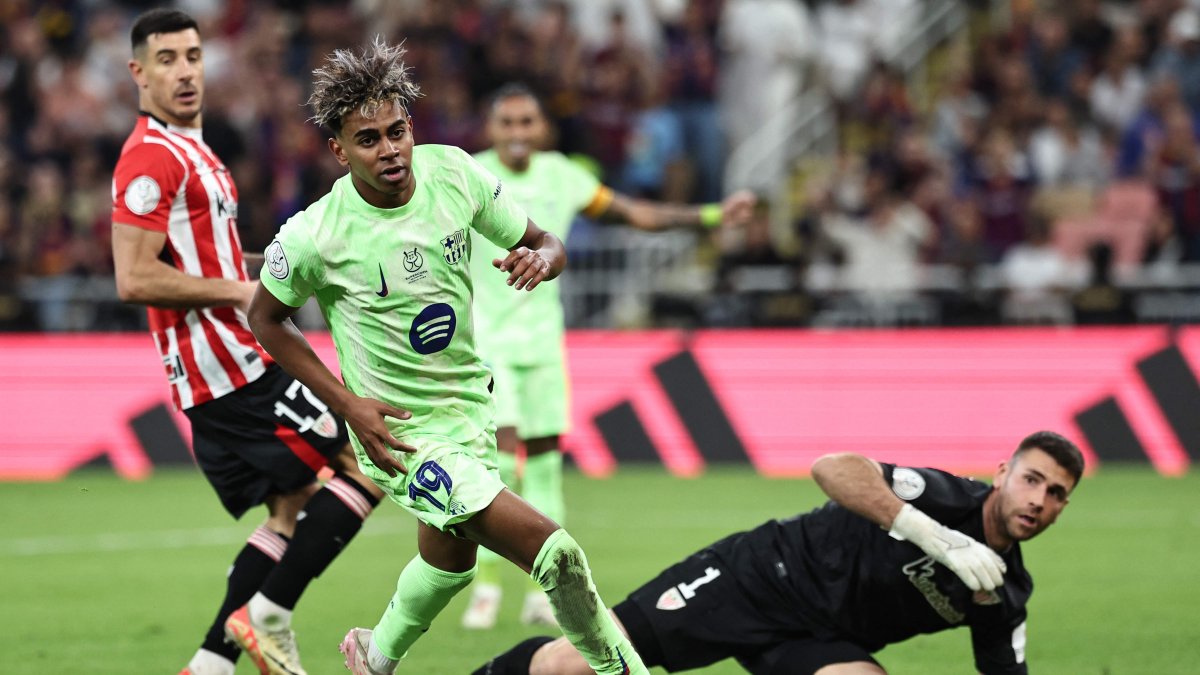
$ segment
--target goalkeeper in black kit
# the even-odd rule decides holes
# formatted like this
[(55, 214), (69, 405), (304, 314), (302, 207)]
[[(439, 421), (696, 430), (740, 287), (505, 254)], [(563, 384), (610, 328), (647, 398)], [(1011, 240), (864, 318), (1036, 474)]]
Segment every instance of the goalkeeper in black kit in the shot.
[[(1008, 460), (999, 465), (991, 485), (933, 469), (900, 467), (853, 454), (830, 454), (815, 461), (811, 473), (830, 501), (813, 511), (731, 535), (682, 560), (630, 594), (611, 610), (648, 667), (660, 666), (674, 673), (733, 659), (755, 675), (878, 675), (886, 672), (871, 653), (919, 634), (969, 626), (976, 669), (983, 674), (1025, 674), (1025, 610), (1034, 586), (1021, 558), (1020, 542), (1031, 539), (1055, 522), (1083, 474), (1084, 459), (1073, 442), (1054, 432), (1040, 431), (1023, 439)], [(474, 675), (582, 675), (592, 672), (567, 640), (538, 637), (521, 643), (481, 667)]]

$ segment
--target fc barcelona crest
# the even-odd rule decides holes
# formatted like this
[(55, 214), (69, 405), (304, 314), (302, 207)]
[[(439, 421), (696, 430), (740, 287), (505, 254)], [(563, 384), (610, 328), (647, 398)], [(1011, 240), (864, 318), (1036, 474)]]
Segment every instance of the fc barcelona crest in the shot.
[(467, 248), (467, 239), (464, 229), (459, 229), (441, 240), (443, 247), (443, 256), (447, 263), (451, 264), (455, 264), (466, 254)]

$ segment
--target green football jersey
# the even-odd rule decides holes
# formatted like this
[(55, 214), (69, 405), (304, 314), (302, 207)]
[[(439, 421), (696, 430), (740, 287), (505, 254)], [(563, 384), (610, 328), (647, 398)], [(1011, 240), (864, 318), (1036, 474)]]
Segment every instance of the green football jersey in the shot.
[[(422, 144), (414, 148), (411, 168), (416, 188), (409, 203), (394, 209), (375, 208), (362, 199), (348, 175), (336, 181), (330, 193), (287, 221), (267, 250), (262, 276), (263, 286), (285, 304), (298, 307), (314, 294), (331, 331), (344, 381), (348, 390), (413, 412), (410, 421), (387, 420), (394, 433), (418, 432), (442, 435), (465, 443), (487, 429), (494, 415), (489, 390), (490, 374), (476, 353), (472, 309), (472, 249), (488, 239), (490, 246), (512, 247), (523, 236), (528, 218), (500, 181), (459, 147)], [(492, 268), (488, 274), (505, 280), (506, 274)]]
[[(472, 264), (475, 268), (476, 292), (475, 315), (480, 353), (487, 362), (529, 365), (560, 358), (564, 319), (558, 284), (541, 284), (533, 292), (515, 292), (506, 283), (506, 275), (495, 275), (491, 260), (505, 257), (508, 252), (492, 245), (484, 244), (477, 248)], [(505, 189), (526, 212), (535, 224), (565, 241), (573, 219), (593, 201), (602, 185), (594, 176), (559, 152), (534, 152), (527, 171), (515, 173), (503, 165), (494, 149), (475, 155), (479, 162), (502, 180)]]

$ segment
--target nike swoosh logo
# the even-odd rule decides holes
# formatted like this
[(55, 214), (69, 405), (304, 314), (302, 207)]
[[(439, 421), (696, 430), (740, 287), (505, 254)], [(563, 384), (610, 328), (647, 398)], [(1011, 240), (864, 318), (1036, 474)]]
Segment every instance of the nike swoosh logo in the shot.
[(379, 270), (382, 289), (375, 294), (380, 297), (386, 297), (388, 294), (388, 287), (382, 269), (381, 264), (379, 264)]
[(622, 675), (630, 675), (630, 669), (626, 661), (621, 653), (619, 648), (615, 648), (620, 662), (623, 668), (621, 674)]

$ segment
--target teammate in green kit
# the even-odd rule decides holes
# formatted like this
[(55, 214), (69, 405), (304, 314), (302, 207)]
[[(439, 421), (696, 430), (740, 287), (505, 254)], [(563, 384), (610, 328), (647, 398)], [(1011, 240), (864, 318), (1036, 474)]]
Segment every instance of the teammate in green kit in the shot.
[[(484, 238), (505, 249), (486, 272), (505, 279), (510, 292), (531, 291), (560, 273), (566, 256), (560, 239), (532, 223), (499, 180), (459, 148), (415, 144), (408, 107), (419, 93), (402, 60), (404, 50), (377, 40), (360, 53), (336, 50), (317, 72), (310, 104), (314, 121), (331, 132), (328, 148), (348, 171), (323, 198), (288, 220), (267, 250), (264, 274), (248, 314), (253, 332), (278, 363), (345, 418), (363, 471), (418, 520), (418, 554), (401, 572), (394, 597), (374, 629), (352, 628), (341, 645), (349, 670), (360, 675), (388, 674), (446, 604), (475, 574), (477, 545), (484, 545), (517, 564), (547, 592), (559, 625), (598, 673), (647, 673), (640, 659), (616, 627), (595, 589), (583, 551), (565, 530), (504, 487), (496, 470), (491, 375), (475, 352), (470, 261)], [(328, 322), (337, 350), (344, 385), (328, 370), (289, 319), (313, 295)]]
[[(568, 430), (568, 384), (563, 349), (564, 319), (556, 284), (534, 294), (516, 294), (487, 269), (493, 256), (503, 254), (499, 248), (482, 242), (474, 259), (476, 346), (495, 376), (500, 478), (550, 518), (561, 524), (565, 512), (561, 478), (562, 466), (559, 437)], [(476, 155), (476, 160), (502, 180), (507, 191), (541, 227), (563, 240), (578, 213), (651, 231), (674, 226), (713, 226), (742, 224), (750, 217), (756, 200), (753, 194), (744, 190), (727, 197), (723, 203), (697, 206), (653, 202), (621, 195), (599, 182), (594, 176), (559, 152), (537, 150), (549, 128), (537, 97), (522, 84), (508, 84), (493, 94), (486, 127), (492, 148)], [(485, 629), (494, 626), (500, 604), (499, 557), (483, 550), (470, 604), (461, 621), (465, 628)], [(545, 594), (532, 583), (519, 616), (527, 624), (553, 624), (553, 613)], [(526, 454), (519, 481), (517, 451), (523, 442)]]

